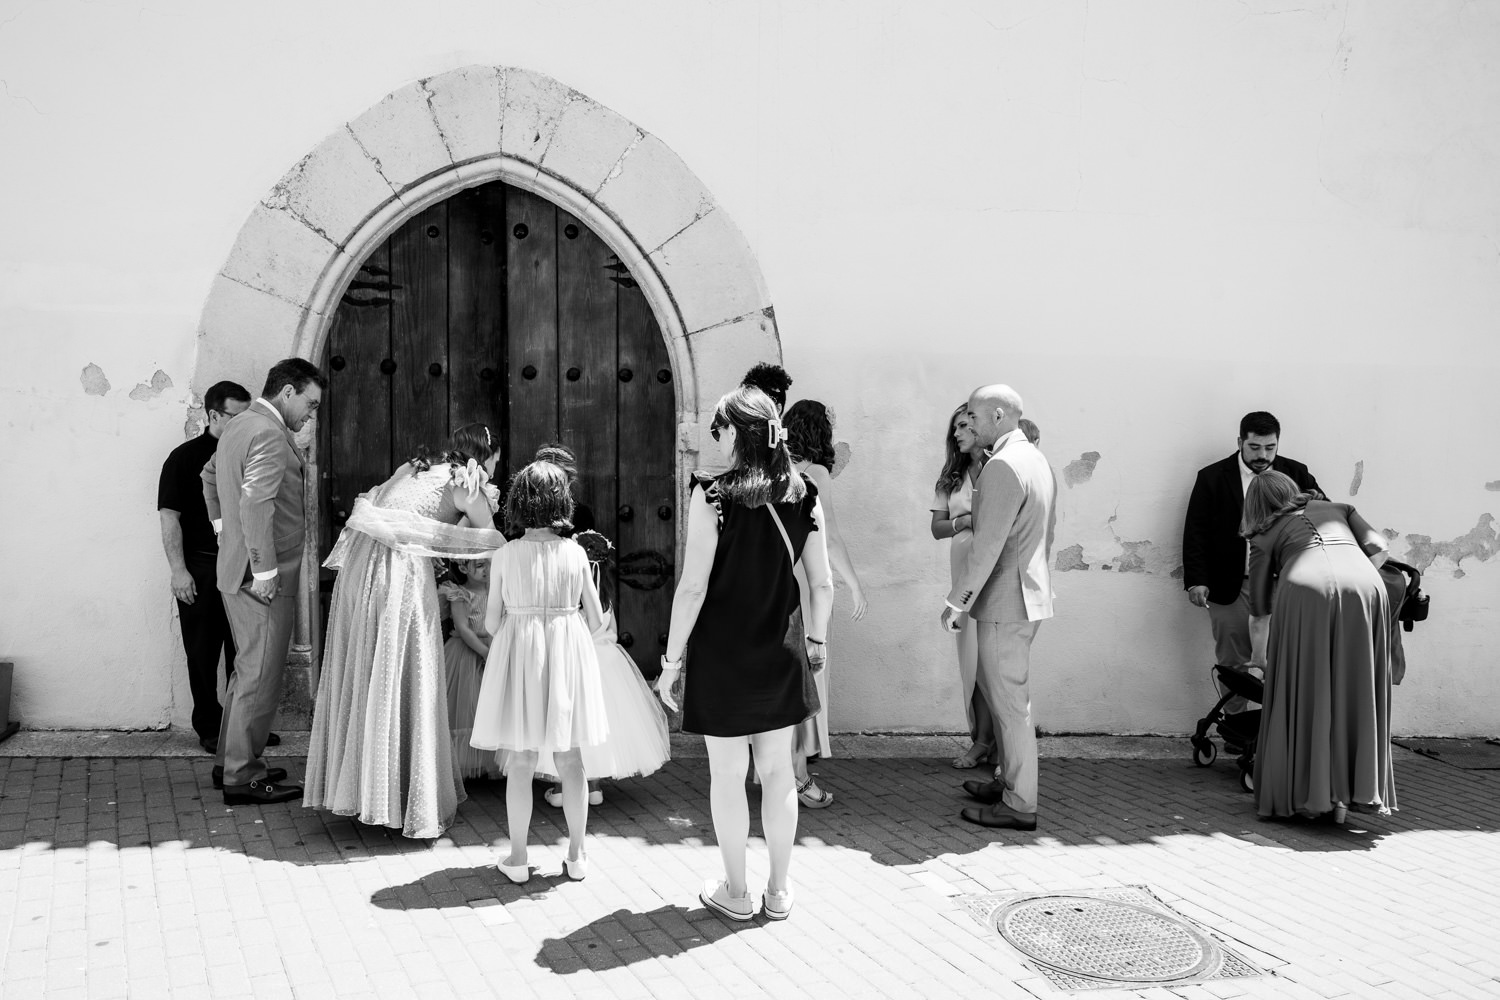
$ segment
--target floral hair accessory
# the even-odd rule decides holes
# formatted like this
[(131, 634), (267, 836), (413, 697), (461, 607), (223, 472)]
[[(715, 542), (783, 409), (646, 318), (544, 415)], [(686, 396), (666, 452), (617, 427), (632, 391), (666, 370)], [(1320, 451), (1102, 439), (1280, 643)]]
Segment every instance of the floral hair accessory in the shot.
[(591, 529), (580, 533), (574, 536), (574, 540), (583, 548), (588, 559), (592, 563), (600, 563), (608, 559), (614, 547), (610, 540), (597, 531)]
[(770, 447), (774, 448), (781, 444), (786, 438), (784, 427), (779, 418), (772, 418), (767, 420), (768, 438), (768, 443)]
[(483, 471), (475, 459), (470, 458), (465, 466), (461, 469), (455, 467), (454, 474), (454, 480), (465, 487), (470, 494), (480, 493), (482, 485), (488, 480)]

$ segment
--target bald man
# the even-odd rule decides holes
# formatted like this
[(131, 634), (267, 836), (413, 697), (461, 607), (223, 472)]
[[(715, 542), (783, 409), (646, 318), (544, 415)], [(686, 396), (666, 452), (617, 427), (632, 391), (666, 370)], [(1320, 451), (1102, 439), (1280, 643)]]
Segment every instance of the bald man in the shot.
[(1056, 481), (1048, 463), (1019, 427), (1023, 406), (1020, 395), (1007, 385), (988, 385), (975, 390), (968, 402), (967, 417), (989, 456), (978, 480), (973, 515), (974, 540), (966, 565), (949, 597), (941, 619), (944, 627), (957, 632), (960, 615), (967, 612), (975, 623), (979, 647), (977, 681), (994, 716), (1001, 758), (992, 781), (965, 780), (964, 791), (984, 805), (962, 809), (962, 819), (987, 827), (1034, 830), (1037, 822), (1037, 750), (1028, 692), (1030, 647), (1042, 620), (1053, 616), (1049, 561), (1055, 523)]

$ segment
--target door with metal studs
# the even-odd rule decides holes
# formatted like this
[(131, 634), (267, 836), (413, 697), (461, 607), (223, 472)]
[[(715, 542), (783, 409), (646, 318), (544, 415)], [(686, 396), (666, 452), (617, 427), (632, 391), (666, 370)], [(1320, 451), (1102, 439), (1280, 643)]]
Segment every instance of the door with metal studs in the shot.
[[(651, 309), (627, 269), (597, 236), (570, 214), (535, 194), (495, 181), (463, 192), (416, 215), (365, 260), (335, 314), (322, 366), (331, 381), (319, 414), (320, 540), (325, 557), (359, 494), (384, 481), (420, 444), (441, 452), (452, 429), (474, 420), (487, 423), (503, 443), (495, 480), (499, 486), (545, 442), (561, 441), (577, 454), (580, 476), (578, 499), (593, 510), (597, 529), (617, 546), (606, 582), (613, 589), (620, 640), (648, 677), (656, 675), (670, 615), (675, 539), (675, 388), (669, 355)], [(332, 574), (324, 570), (324, 614)]]

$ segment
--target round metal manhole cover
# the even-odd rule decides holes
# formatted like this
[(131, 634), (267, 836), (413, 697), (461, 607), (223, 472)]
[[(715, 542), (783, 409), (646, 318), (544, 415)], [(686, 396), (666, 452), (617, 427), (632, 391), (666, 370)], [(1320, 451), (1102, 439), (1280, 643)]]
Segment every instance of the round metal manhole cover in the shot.
[(1217, 949), (1213, 942), (1188, 924), (1158, 910), (1128, 903), (1084, 896), (1053, 896), (1020, 900), (1002, 907), (993, 917), (997, 930), (1009, 943), (1034, 960), (1054, 968), (1081, 976), (1132, 983), (1153, 983), (1201, 976), (1216, 960)]

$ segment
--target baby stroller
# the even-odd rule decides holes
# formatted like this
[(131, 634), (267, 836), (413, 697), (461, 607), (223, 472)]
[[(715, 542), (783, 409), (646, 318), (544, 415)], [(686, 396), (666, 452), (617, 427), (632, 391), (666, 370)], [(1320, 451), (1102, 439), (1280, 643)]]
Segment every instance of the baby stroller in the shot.
[(1239, 672), (1223, 665), (1214, 665), (1213, 670), (1217, 685), (1223, 694), (1207, 715), (1198, 721), (1195, 733), (1191, 738), (1194, 763), (1201, 768), (1211, 765), (1217, 757), (1217, 746), (1209, 736), (1209, 729), (1214, 728), (1228, 749), (1237, 748), (1240, 786), (1246, 791), (1252, 791), (1254, 759), (1262, 712), (1259, 708), (1227, 716), (1223, 710), (1225, 705), (1236, 696), (1259, 705), (1264, 693), (1263, 681), (1253, 675)]

